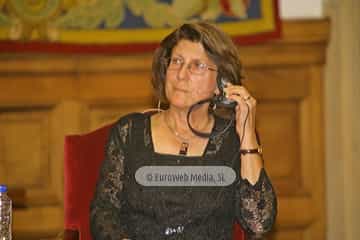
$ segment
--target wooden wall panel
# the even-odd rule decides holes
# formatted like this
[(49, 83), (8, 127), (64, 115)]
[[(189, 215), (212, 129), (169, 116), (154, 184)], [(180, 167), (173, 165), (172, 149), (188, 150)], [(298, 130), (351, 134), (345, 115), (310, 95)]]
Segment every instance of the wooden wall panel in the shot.
[(2, 175), (6, 182), (9, 182), (15, 188), (21, 188), (25, 190), (28, 206), (35, 206), (59, 202), (54, 193), (54, 188), (52, 179), (53, 175), (50, 169), (53, 162), (51, 158), (51, 141), (50, 137), (51, 133), (50, 122), (51, 109), (39, 109), (35, 107), (33, 108), (9, 108), (0, 113), (0, 143), (3, 149), (1, 156), (2, 162)]
[[(22, 208), (16, 208), (14, 212), (14, 228), (16, 239), (37, 239), (55, 234), (62, 229), (63, 216), (63, 140), (65, 135), (84, 133), (117, 120), (120, 116), (133, 111), (140, 111), (157, 106), (150, 82), (151, 54), (119, 56), (105, 56), (0, 54), (0, 181), (9, 184), (10, 188), (23, 190), (26, 194)], [(244, 83), (258, 100), (257, 126), (262, 138), (265, 163), (279, 197), (279, 213), (274, 231), (269, 235), (267, 239), (286, 240), (318, 240), (325, 239), (324, 167), (322, 117), (323, 105), (322, 101), (323, 81), (322, 74), (329, 28), (329, 24), (326, 20), (302, 21), (284, 22), (284, 38), (259, 45), (245, 46), (238, 48), (244, 62), (246, 78)]]
[(298, 170), (300, 161), (299, 147), (298, 116), (298, 108), (297, 103), (285, 101), (276, 101), (270, 102), (260, 103), (258, 108), (258, 130), (262, 137), (262, 144), (265, 146), (273, 146), (270, 148), (264, 148), (264, 155), (266, 162), (266, 166), (272, 174), (272, 177), (274, 181), (278, 182), (278, 186), (282, 186), (277, 190), (286, 193), (291, 189), (298, 189), (301, 176)]
[[(46, 179), (47, 161), (40, 161), (43, 159), (47, 159), (48, 153), (48, 127), (49, 123), (46, 113), (33, 111), (28, 112), (15, 109), (7, 109), (7, 111), (0, 114), (0, 140), (3, 151), (1, 151), (1, 158), (6, 160), (1, 162), (2, 168), (6, 169), (10, 169), (13, 171), (2, 171), (1, 174), (6, 180), (13, 183), (13, 186), (22, 186), (31, 189), (44, 187), (41, 179)], [(28, 172), (28, 168), (32, 168), (32, 172)]]
[(112, 123), (119, 119), (119, 116), (123, 116), (129, 113), (134, 112), (142, 112), (148, 109), (154, 109), (153, 104), (149, 101), (135, 101), (133, 102), (125, 103), (114, 105), (107, 105), (103, 106), (99, 105), (95, 106), (91, 106), (89, 113), (90, 114), (89, 121), (89, 129), (94, 130), (104, 125)]

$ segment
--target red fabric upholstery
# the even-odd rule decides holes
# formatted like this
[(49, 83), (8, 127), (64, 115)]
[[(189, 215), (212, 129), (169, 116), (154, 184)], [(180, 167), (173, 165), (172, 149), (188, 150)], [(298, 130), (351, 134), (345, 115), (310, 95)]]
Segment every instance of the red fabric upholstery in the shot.
[(111, 125), (108, 125), (90, 133), (83, 135), (71, 135), (65, 137), (64, 154), (64, 221), (66, 229), (78, 229), (80, 236), (79, 240), (88, 240), (92, 239), (90, 234), (89, 221), (89, 211), (90, 203), (94, 193), (95, 187), (99, 172), (100, 165), (104, 157), (104, 147), (106, 143)]
[[(93, 196), (99, 172), (100, 165), (104, 157), (104, 149), (108, 136), (111, 125), (107, 125), (97, 130), (84, 135), (70, 135), (65, 137), (64, 154), (64, 221), (65, 229), (73, 229), (79, 231), (79, 240), (91, 240), (89, 224), (89, 212), (90, 202)], [(245, 240), (244, 233), (238, 224), (234, 224), (234, 240)]]
[(245, 240), (245, 234), (241, 227), (238, 223), (235, 223), (234, 225), (233, 240)]

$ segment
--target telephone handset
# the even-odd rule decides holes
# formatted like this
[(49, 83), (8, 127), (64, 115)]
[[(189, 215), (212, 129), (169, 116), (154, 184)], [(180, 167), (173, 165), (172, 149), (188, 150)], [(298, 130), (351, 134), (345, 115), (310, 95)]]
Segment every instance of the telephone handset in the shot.
[[(189, 127), (193, 133), (200, 137), (206, 138), (210, 137), (215, 137), (224, 133), (233, 123), (235, 119), (235, 108), (237, 104), (237, 102), (233, 100), (226, 98), (225, 94), (224, 89), (229, 81), (222, 77), (218, 77), (217, 79), (217, 83), (219, 90), (220, 93), (211, 98), (208, 98), (200, 101), (192, 105), (189, 110), (187, 116), (187, 122)], [(191, 113), (194, 109), (207, 102), (211, 102), (213, 104), (215, 108), (219, 107), (223, 107), (229, 109), (231, 109), (231, 115), (229, 123), (220, 131), (215, 131), (211, 133), (209, 133), (201, 132), (193, 128), (190, 123), (190, 117)]]
[(229, 82), (226, 78), (222, 77), (218, 77), (217, 79), (217, 83), (220, 94), (214, 96), (213, 100), (212, 100), (216, 107), (218, 106), (221, 107), (230, 108), (234, 108), (237, 104), (238, 103), (234, 100), (233, 100), (226, 98), (225, 94), (224, 89)]

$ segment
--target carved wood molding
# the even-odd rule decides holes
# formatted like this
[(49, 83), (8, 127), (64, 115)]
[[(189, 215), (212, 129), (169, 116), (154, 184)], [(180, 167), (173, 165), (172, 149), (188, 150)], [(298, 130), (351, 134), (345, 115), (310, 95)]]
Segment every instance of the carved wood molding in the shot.
[[(314, 63), (324, 63), (325, 59), (325, 53), (324, 49), (328, 40), (330, 21), (326, 20), (309, 20), (283, 21), (283, 37), (279, 40), (273, 40), (266, 43), (257, 45), (241, 46), (239, 48), (245, 66), (250, 66), (250, 67), (263, 65), (267, 66), (272, 65)], [(5, 74), (52, 74), (56, 73), (61, 74), (72, 74), (80, 72), (120, 72), (149, 71), (152, 59), (152, 53), (133, 55), (78, 55), (34, 54), (11, 54), (0, 54), (0, 75)], [(299, 54), (297, 55), (289, 55), (289, 50)]]

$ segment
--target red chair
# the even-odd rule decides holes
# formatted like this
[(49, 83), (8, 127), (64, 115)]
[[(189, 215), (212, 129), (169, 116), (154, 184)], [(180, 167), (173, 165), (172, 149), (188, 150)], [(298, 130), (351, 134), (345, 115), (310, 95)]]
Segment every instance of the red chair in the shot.
[[(111, 125), (107, 125), (94, 131), (84, 135), (70, 135), (65, 137), (64, 154), (64, 228), (65, 226), (64, 238), (70, 240), (91, 240), (91, 238), (89, 223), (89, 209), (91, 200), (93, 196), (101, 162), (104, 158), (104, 147), (106, 143)], [(234, 240), (245, 240), (244, 233), (238, 224), (234, 224)]]
[[(71, 135), (65, 137), (64, 152), (64, 226), (66, 230), (78, 230), (79, 240), (91, 240), (91, 237), (89, 223), (89, 213), (90, 203), (93, 196), (100, 167), (100, 165), (104, 157), (104, 147), (106, 143), (111, 125), (109, 125), (84, 135)], [(69, 231), (65, 231), (65, 234), (69, 235)]]

